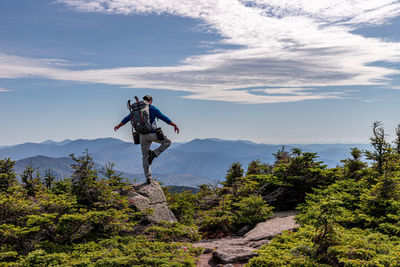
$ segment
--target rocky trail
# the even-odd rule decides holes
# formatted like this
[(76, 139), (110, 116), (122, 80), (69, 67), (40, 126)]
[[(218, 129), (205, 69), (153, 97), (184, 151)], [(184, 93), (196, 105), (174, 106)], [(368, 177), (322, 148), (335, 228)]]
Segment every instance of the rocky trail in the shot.
[(270, 219), (265, 222), (259, 223), (251, 230), (246, 233), (242, 236), (233, 236), (216, 239), (203, 240), (193, 244), (196, 247), (201, 247), (205, 248), (205, 252), (200, 257), (197, 267), (209, 267), (207, 266), (217, 267), (221, 266), (228, 267), (236, 267), (243, 266), (252, 257), (257, 255), (254, 251), (270, 241), (275, 236), (280, 234), (285, 230), (292, 230), (300, 226), (295, 222), (294, 217), (297, 214), (296, 211), (288, 211), (286, 212), (278, 212)]
[[(197, 267), (206, 267), (211, 266), (217, 267), (221, 266), (228, 267), (236, 267), (243, 266), (252, 257), (256, 256), (255, 250), (267, 243), (275, 236), (280, 234), (285, 230), (292, 230), (298, 227), (294, 219), (297, 211), (287, 211), (285, 212), (276, 212), (273, 217), (266, 221), (259, 223), (252, 229), (240, 229), (238, 235), (215, 239), (204, 240), (192, 244), (196, 247), (201, 247), (205, 248), (204, 252), (199, 258)], [(129, 205), (134, 207), (139, 210), (154, 209), (153, 213), (148, 215), (148, 220), (155, 223), (163, 221), (176, 222), (176, 218), (170, 210), (167, 204), (165, 196), (160, 185), (156, 181), (149, 184), (144, 183), (133, 185), (133, 189), (128, 194)]]

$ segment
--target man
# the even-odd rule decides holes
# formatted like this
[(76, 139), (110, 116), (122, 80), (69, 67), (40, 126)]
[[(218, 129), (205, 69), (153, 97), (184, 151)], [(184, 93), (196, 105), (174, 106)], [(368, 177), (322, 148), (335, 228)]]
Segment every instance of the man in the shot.
[[(152, 176), (151, 172), (150, 167), (154, 158), (157, 157), (170, 146), (171, 142), (167, 137), (162, 141), (159, 140), (154, 130), (147, 134), (140, 134), (140, 141), (142, 153), (143, 167), (147, 183), (150, 183), (152, 180)], [(150, 95), (147, 95), (142, 98), (149, 104), (150, 121), (151, 125), (155, 125), (155, 119), (157, 118), (174, 127), (174, 131), (179, 134), (179, 129), (176, 124), (171, 121), (168, 117), (161, 113), (159, 109), (154, 106), (152, 106), (153, 100)], [(130, 119), (130, 114), (123, 118), (123, 120), (113, 129), (116, 131), (122, 126), (126, 124)], [(150, 148), (152, 142), (160, 143), (159, 147), (153, 151)]]

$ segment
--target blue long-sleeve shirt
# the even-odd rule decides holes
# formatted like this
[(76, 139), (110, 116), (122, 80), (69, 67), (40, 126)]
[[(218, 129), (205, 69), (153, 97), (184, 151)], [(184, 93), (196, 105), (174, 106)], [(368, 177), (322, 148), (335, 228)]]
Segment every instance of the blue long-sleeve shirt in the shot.
[[(157, 108), (155, 106), (149, 105), (150, 121), (151, 124), (153, 124), (156, 118), (160, 119), (166, 123), (169, 124), (171, 123), (171, 120), (166, 116)], [(127, 116), (123, 118), (122, 123), (125, 124), (129, 121), (130, 121), (130, 114), (127, 115)]]

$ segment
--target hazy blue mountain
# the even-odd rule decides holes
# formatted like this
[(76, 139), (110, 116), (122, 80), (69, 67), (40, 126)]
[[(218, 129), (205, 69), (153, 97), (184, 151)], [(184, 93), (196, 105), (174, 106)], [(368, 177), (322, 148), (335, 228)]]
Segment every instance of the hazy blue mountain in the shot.
[[(173, 143), (169, 149), (153, 162), (152, 169), (154, 173), (159, 173), (162, 180), (166, 175), (172, 180), (184, 183), (188, 177), (196, 176), (198, 181), (214, 181), (223, 179), (230, 165), (236, 161), (241, 162), (245, 170), (250, 161), (257, 159), (272, 164), (274, 160), (273, 154), (283, 147), (281, 145), (259, 144), (248, 141), (237, 140), (237, 141), (210, 138), (208, 139), (197, 139), (184, 143)], [(59, 142), (48, 140), (42, 143), (28, 143), (6, 147), (0, 149), (0, 158), (11, 157), (14, 161), (40, 155), (53, 158), (68, 157), (72, 152), (79, 156), (87, 149), (96, 163), (104, 166), (108, 161), (116, 164), (115, 168), (126, 173), (130, 177), (139, 177), (143, 180), (142, 158), (140, 146), (113, 138), (102, 138), (93, 140), (66, 140)], [(368, 144), (290, 144), (285, 146), (285, 150), (289, 151), (295, 147), (300, 148), (307, 152), (313, 152), (318, 153), (319, 159), (330, 167), (335, 167), (342, 160), (350, 156), (349, 152), (351, 147), (357, 147), (363, 150), (371, 148)], [(46, 166), (43, 158), (41, 165)], [(65, 167), (59, 168), (65, 171)]]
[(66, 139), (62, 141), (58, 142), (48, 139), (49, 140), (46, 140), (40, 143), (43, 144), (47, 144), (60, 145), (64, 145), (69, 143), (73, 140), (67, 139)]
[(65, 157), (70, 155), (68, 154), (74, 153), (78, 155), (82, 153), (87, 149), (92, 153), (105, 147), (114, 145), (124, 143), (124, 142), (118, 139), (112, 138), (103, 138), (99, 139), (90, 140), (80, 139), (73, 141), (68, 142), (64, 144), (50, 144), (30, 143), (26, 143), (1, 149), (0, 150), (0, 158), (4, 158), (9, 157), (15, 160), (42, 155), (52, 157)]
[(133, 173), (143, 173), (142, 164), (142, 153), (140, 147), (140, 145), (136, 145), (132, 143), (125, 143), (116, 144), (112, 146), (103, 147), (95, 152), (89, 151), (92, 155), (95, 161), (99, 163), (104, 165), (108, 162), (113, 162), (116, 164), (115, 168), (123, 171)]
[(152, 165), (152, 171), (160, 173), (182, 173), (201, 176), (210, 178), (214, 180), (221, 180), (225, 175), (228, 168), (236, 159), (227, 155), (219, 153), (191, 152), (185, 152), (174, 149), (168, 151), (161, 155), (160, 159), (156, 158)]
[[(38, 169), (42, 176), (44, 175), (45, 171), (49, 169), (52, 170), (53, 174), (60, 178), (70, 177), (73, 173), (71, 166), (74, 162), (70, 157), (54, 158), (43, 156), (36, 156), (23, 159), (16, 161), (15, 170), (18, 175), (21, 175), (26, 166), (30, 165), (33, 167)], [(213, 182), (210, 179), (196, 175), (184, 174), (175, 174), (171, 173), (167, 174), (163, 174), (153, 173), (153, 177), (158, 181), (163, 183), (165, 185), (196, 186), (202, 184), (208, 184)], [(143, 174), (135, 174), (118, 171), (116, 171), (121, 174), (121, 176), (126, 178), (132, 182), (144, 182), (145, 178)], [(104, 169), (104, 165), (95, 163), (96, 170), (100, 171)]]
[(191, 141), (181, 145), (176, 148), (176, 150), (187, 152), (200, 152), (213, 153), (224, 154), (236, 158), (241, 158), (260, 154), (265, 153), (275, 152), (282, 147), (279, 145), (258, 144), (248, 141), (238, 141), (224, 140), (212, 138), (210, 139), (195, 139)]
[(15, 166), (15, 170), (18, 175), (21, 175), (26, 166), (30, 165), (35, 168), (39, 168), (40, 173), (43, 175), (46, 170), (51, 169), (57, 177), (69, 177), (72, 172), (72, 170), (70, 167), (73, 162), (72, 158), (67, 157), (57, 158), (52, 158), (40, 155), (40, 156), (31, 157), (23, 159), (16, 161)]

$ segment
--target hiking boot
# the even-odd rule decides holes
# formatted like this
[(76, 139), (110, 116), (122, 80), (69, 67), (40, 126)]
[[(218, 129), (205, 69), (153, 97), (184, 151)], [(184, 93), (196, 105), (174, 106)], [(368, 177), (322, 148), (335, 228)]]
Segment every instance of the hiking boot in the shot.
[(153, 181), (152, 180), (151, 178), (147, 178), (146, 181), (147, 184), (149, 184)]
[(154, 151), (150, 150), (149, 151), (149, 164), (151, 165), (154, 158), (158, 157), (157, 156)]

